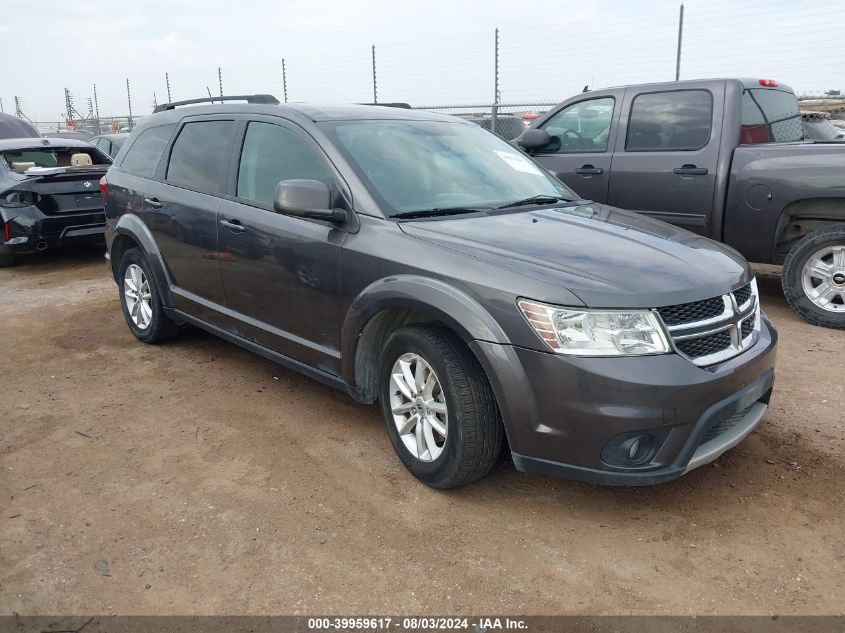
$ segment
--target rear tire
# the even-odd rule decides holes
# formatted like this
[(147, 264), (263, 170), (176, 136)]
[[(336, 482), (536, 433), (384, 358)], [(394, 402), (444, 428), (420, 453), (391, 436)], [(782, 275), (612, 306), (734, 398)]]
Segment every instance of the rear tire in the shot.
[(163, 342), (177, 337), (180, 332), (179, 326), (168, 317), (163, 308), (161, 297), (149, 264), (141, 251), (137, 248), (130, 248), (124, 254), (120, 262), (118, 280), (121, 304), (126, 322), (135, 337), (145, 343), (152, 344)]
[(4, 253), (0, 255), (0, 268), (12, 266), (14, 262), (14, 253)]
[(784, 293), (791, 307), (808, 322), (820, 326), (838, 329), (845, 329), (845, 224), (834, 224), (819, 229), (809, 234), (796, 243), (789, 252), (783, 267), (782, 282)]
[(380, 382), (380, 404), (391, 443), (406, 468), (418, 479), (431, 487), (445, 489), (475, 481), (487, 475), (498, 459), (502, 445), (503, 427), (492, 389), (480, 364), (459, 338), (445, 328), (429, 325), (412, 325), (397, 331), (387, 342), (381, 361)]

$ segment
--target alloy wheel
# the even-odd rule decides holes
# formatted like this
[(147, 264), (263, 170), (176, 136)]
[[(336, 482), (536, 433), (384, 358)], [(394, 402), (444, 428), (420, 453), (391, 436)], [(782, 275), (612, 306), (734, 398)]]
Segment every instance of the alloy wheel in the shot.
[(803, 266), (802, 275), (802, 281), (803, 291), (813, 304), (825, 310), (833, 312), (845, 312), (845, 245), (836, 245), (823, 248), (811, 255)]
[(124, 294), (127, 310), (135, 326), (142, 330), (147, 329), (152, 321), (151, 291), (149, 281), (141, 267), (133, 263), (127, 267), (124, 277)]
[(391, 371), (390, 384), (390, 407), (399, 437), (409, 452), (420, 461), (433, 462), (441, 455), (445, 447), (448, 430), (448, 410), (442, 386), (435, 372), (425, 359), (414, 353), (405, 353), (396, 360)]

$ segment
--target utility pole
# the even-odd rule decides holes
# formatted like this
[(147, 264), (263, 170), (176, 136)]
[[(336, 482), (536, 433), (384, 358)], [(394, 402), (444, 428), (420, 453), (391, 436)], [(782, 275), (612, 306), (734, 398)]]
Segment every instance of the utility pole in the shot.
[(0, 97), (0, 112), (5, 112), (3, 105), (2, 97)]
[(64, 90), (65, 94), (66, 110), (66, 128), (69, 120), (72, 126), (74, 108), (73, 103), (73, 99), (69, 89), (65, 88)]
[(675, 75), (675, 81), (678, 81), (680, 76), (680, 69), (682, 45), (683, 26), (684, 18), (684, 5), (680, 4), (677, 46), (676, 66)]
[(288, 101), (288, 97), (286, 81), (286, 67), (284, 58), (282, 58), (282, 70), (283, 90), (284, 102), (287, 103)]
[(101, 129), (99, 113), (97, 92), (96, 83), (94, 83), (93, 86), (94, 104), (96, 121), (97, 133), (101, 135)]
[(218, 66), (218, 72), (219, 92), (219, 96), (223, 98), (223, 94), (222, 73), (222, 68)]
[(376, 46), (372, 45), (372, 65), (373, 87), (373, 101), (376, 105), (378, 102), (377, 84), (376, 61), (376, 56), (375, 47)]
[(491, 111), (491, 131), (496, 134), (497, 128), (498, 105), (500, 100), (499, 81), (499, 31), (497, 27), (494, 32), (494, 99)]
[(16, 96), (14, 96), (15, 108), (15, 116), (19, 118), (25, 118), (22, 111), (20, 104), (20, 97)]
[(133, 126), (132, 105), (131, 98), (130, 83), (128, 77), (126, 80), (127, 95), (129, 115), (128, 118), (128, 124), (129, 130), (131, 133)]
[(158, 106), (156, 94), (157, 93), (153, 92), (153, 103), (154, 109)]
[(169, 79), (169, 75), (166, 71), (165, 75), (166, 81), (166, 87), (168, 100), (168, 104), (172, 102), (171, 94), (171, 91)]

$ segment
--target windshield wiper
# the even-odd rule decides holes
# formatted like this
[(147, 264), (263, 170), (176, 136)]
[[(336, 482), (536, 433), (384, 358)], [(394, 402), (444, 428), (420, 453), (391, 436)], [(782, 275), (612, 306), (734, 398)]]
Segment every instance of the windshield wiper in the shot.
[(579, 205), (588, 202), (583, 200), (573, 199), (566, 197), (553, 195), (541, 194), (496, 207), (499, 209), (503, 209), (531, 205), (540, 205), (553, 204), (557, 202), (576, 203)]
[(402, 212), (392, 215), (391, 218), (408, 219), (438, 216), (456, 215), (488, 211), (489, 209), (466, 207), (448, 207), (446, 208), (437, 208)]

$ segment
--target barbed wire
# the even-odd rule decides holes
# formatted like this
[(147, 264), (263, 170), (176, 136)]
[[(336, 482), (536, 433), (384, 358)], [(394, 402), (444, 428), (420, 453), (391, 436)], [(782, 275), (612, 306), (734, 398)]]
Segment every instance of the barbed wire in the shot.
[[(499, 30), (499, 82), (494, 86), (494, 32), (474, 28), (435, 37), (375, 42), (379, 100), (417, 103), (485, 103), (492, 100), (495, 87), (506, 102), (536, 100), (556, 102), (583, 88), (674, 79), (678, 21), (677, 6), (660, 5), (653, 7), (625, 6), (608, 15), (606, 9), (587, 7), (584, 15), (546, 15), (542, 23), (508, 26)], [(819, 94), (845, 86), (845, 16), (840, 3), (823, 1), (803, 6), (792, 0), (751, 0), (738, 6), (730, 0), (685, 0), (681, 78), (724, 76), (767, 76), (786, 82), (799, 92)], [(266, 92), (280, 96), (286, 91), (291, 101), (372, 101), (374, 81), (370, 46), (358, 44), (321, 55), (279, 51), (275, 58), (227, 65), (223, 59), (213, 66), (198, 68), (162, 68), (158, 74), (130, 77), (133, 115), (142, 116), (167, 99), (166, 71), (169, 75), (171, 100), (219, 95), (218, 65), (221, 69), (226, 94)], [(125, 77), (98, 81), (100, 116), (128, 112)], [(66, 109), (56, 78), (50, 80), (51, 107), (39, 109), (40, 118), (60, 120)], [(44, 96), (18, 93), (7, 82), (1, 89), (5, 112), (14, 112), (14, 96), (22, 97), (24, 113), (34, 118), (35, 110), (28, 112), (26, 107)], [(88, 115), (87, 101), (92, 95), (94, 83), (68, 86), (83, 119)], [(812, 33), (812, 47), (797, 35)], [(287, 60), (284, 85), (281, 58)]]

